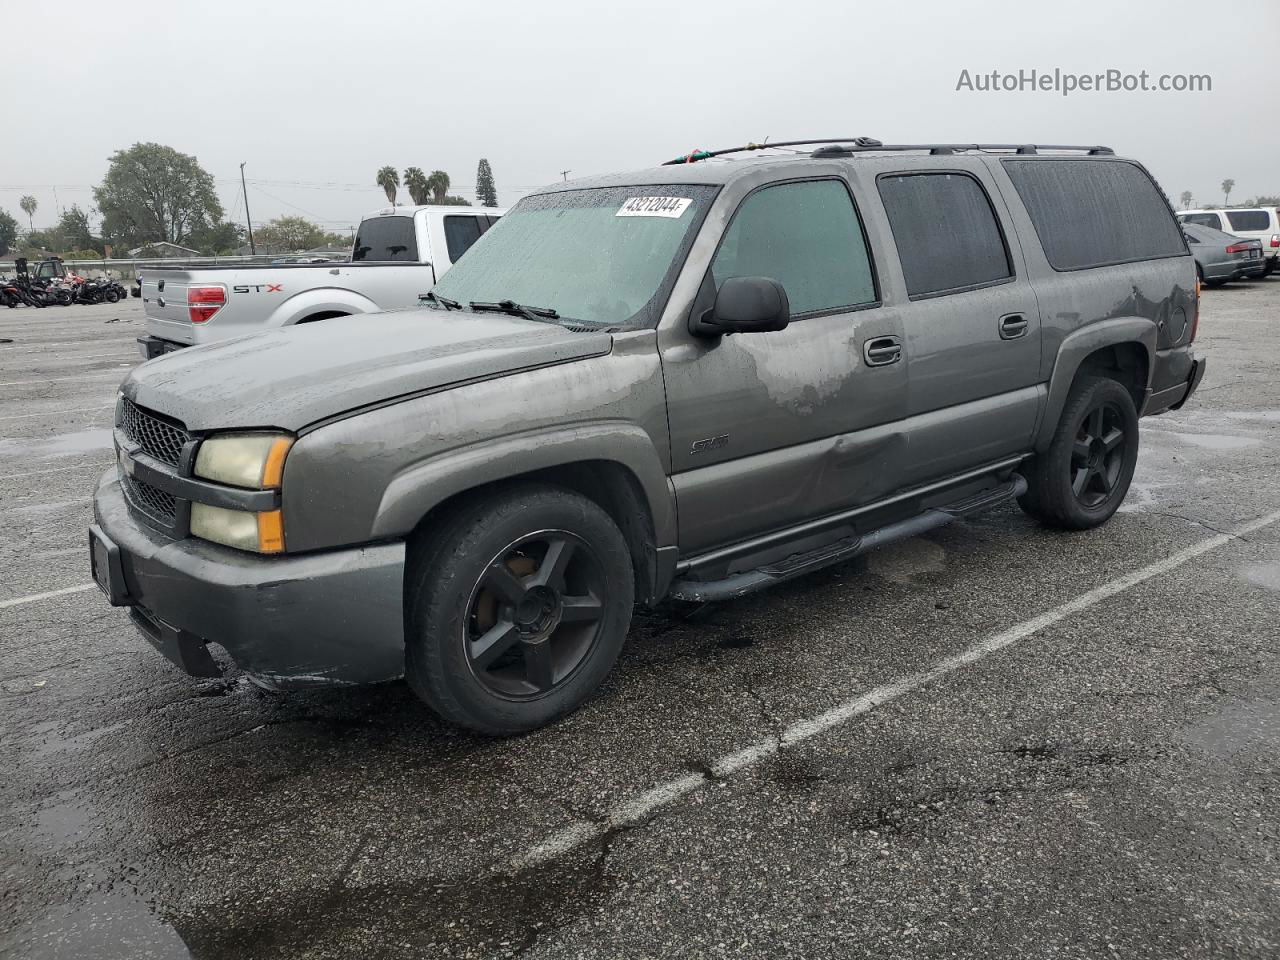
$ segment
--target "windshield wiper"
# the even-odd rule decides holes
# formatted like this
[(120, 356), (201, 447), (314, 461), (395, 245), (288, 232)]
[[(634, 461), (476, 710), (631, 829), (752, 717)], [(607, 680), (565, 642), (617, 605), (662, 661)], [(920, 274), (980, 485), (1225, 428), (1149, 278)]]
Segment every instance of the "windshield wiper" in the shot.
[(549, 320), (558, 320), (560, 316), (557, 311), (552, 308), (536, 307), (520, 304), (508, 299), (496, 302), (483, 302), (473, 301), (468, 304), (473, 311), (482, 312), (486, 311), (506, 313), (510, 315), (521, 316), (527, 319), (536, 321)]
[(419, 301), (427, 301), (439, 304), (444, 307), (447, 311), (453, 309), (462, 309), (461, 304), (455, 300), (437, 295), (432, 290), (419, 296)]

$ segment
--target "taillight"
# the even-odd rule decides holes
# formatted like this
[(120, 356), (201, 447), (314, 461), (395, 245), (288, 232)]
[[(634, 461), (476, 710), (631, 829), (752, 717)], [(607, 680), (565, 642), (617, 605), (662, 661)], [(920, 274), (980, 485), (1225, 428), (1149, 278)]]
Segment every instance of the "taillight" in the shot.
[(1280, 234), (1273, 234), (1270, 239), (1270, 247), (1275, 248), (1280, 248)]
[(225, 305), (226, 299), (225, 288), (221, 286), (192, 286), (187, 289), (187, 299), (191, 324), (202, 324), (207, 322)]
[(1193, 309), (1193, 315), (1188, 343), (1193, 343), (1198, 332), (1198, 327), (1200, 316), (1201, 286), (1201, 282), (1198, 275), (1195, 284), (1195, 301)]
[(1246, 243), (1231, 244), (1226, 248), (1226, 252), (1230, 254), (1247, 252), (1250, 248), (1250, 244)]

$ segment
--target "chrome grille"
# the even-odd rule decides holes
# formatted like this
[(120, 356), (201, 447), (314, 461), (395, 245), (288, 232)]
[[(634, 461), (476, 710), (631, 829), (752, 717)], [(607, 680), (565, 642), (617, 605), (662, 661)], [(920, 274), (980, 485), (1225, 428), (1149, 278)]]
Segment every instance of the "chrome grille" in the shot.
[(156, 459), (174, 466), (178, 466), (183, 445), (190, 439), (190, 435), (180, 424), (162, 417), (136, 405), (126, 398), (122, 398), (120, 408), (119, 425), (126, 437), (141, 448), (144, 453)]
[(135, 507), (153, 518), (165, 524), (172, 524), (176, 518), (177, 502), (174, 496), (151, 485), (126, 474), (122, 474), (123, 483), (129, 499)]

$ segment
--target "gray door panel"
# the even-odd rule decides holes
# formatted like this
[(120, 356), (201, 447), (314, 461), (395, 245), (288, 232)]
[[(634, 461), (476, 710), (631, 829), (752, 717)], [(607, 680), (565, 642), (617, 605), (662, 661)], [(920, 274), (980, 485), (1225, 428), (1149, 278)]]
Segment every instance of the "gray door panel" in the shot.
[(900, 428), (906, 396), (906, 363), (871, 368), (861, 360), (864, 341), (883, 335), (904, 335), (898, 311), (876, 308), (799, 321), (780, 332), (738, 335), (672, 347), (663, 353), (682, 553), (700, 550), (844, 507), (864, 503), (892, 492), (905, 459), (906, 444)]

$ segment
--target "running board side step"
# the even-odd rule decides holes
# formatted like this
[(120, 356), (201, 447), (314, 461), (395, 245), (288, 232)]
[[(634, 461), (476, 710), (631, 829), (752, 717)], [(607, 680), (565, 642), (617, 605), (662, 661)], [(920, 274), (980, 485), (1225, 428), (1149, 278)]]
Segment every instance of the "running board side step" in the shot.
[(667, 595), (676, 599), (695, 602), (709, 602), (733, 599), (825, 567), (851, 559), (876, 547), (923, 534), (958, 519), (976, 514), (1021, 496), (1027, 489), (1026, 479), (1016, 472), (1004, 483), (952, 503), (929, 509), (913, 517), (884, 526), (859, 536), (847, 537), (806, 552), (793, 555), (782, 560), (716, 580), (675, 579)]

